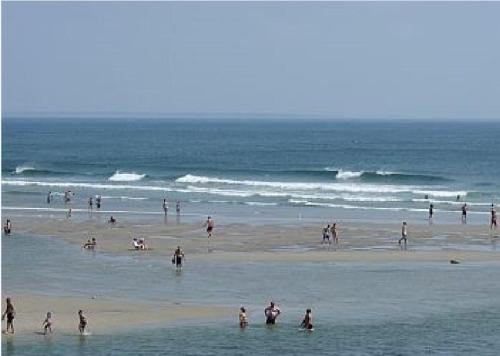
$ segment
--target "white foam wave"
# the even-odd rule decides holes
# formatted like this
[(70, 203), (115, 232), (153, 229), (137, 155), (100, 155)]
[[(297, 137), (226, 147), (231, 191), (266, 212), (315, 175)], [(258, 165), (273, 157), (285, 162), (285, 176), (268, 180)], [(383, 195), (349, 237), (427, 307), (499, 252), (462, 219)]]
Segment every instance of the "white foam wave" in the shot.
[(12, 173), (19, 174), (20, 174), (26, 171), (32, 171), (36, 169), (32, 166), (28, 165), (21, 165), (16, 167), (14, 172)]
[(358, 178), (365, 172), (361, 171), (343, 171), (341, 168), (336, 175), (336, 178), (339, 179), (345, 180), (350, 179)]
[(258, 202), (250, 201), (249, 202), (245, 202), (246, 205), (255, 206), (275, 206), (279, 204), (275, 203), (263, 202)]
[(142, 179), (147, 175), (145, 174), (138, 174), (134, 172), (130, 173), (116, 171), (112, 176), (108, 178), (109, 181), (128, 182), (136, 181), (140, 181)]
[(122, 196), (101, 196), (102, 199), (112, 199), (129, 200), (148, 200), (148, 198), (146, 197), (140, 197)]
[(395, 174), (394, 172), (379, 170), (378, 169), (375, 173), (378, 175), (387, 176), (387, 175), (391, 175)]
[(419, 195), (425, 195), (439, 197), (455, 197), (458, 195), (462, 196), (460, 197), (464, 197), (466, 196), (468, 192), (464, 191), (446, 191), (426, 190), (414, 190), (413, 193)]

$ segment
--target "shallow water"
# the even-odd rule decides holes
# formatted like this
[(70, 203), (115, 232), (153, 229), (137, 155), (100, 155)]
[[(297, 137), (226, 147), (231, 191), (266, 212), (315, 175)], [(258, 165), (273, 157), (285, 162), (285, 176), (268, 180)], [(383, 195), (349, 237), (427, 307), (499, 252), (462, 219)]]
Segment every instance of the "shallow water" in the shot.
[[(79, 247), (56, 239), (16, 235), (2, 240), (3, 293), (15, 294), (30, 293), (59, 296), (117, 297), (135, 300), (232, 306), (235, 310), (235, 320), (222, 319), (218, 322), (182, 322), (176, 327), (169, 325), (117, 332), (112, 335), (93, 335), (82, 339), (76, 335), (30, 336), (3, 337), (2, 350), (9, 355), (70, 354), (89, 355), (100, 354), (133, 355), (148, 354), (223, 355), (248, 354), (265, 355), (279, 352), (294, 355), (309, 353), (360, 355), (401, 355), (432, 354), (447, 355), (494, 354), (500, 347), (498, 332), (500, 325), (500, 262), (466, 263), (451, 266), (447, 261), (430, 263), (399, 262), (385, 263), (287, 262), (233, 263), (213, 261), (191, 261), (188, 256), (182, 273), (173, 272), (169, 259), (151, 258), (139, 255), (113, 256), (97, 252), (82, 251)], [(263, 308), (273, 298), (284, 311), (276, 328), (264, 328)], [(310, 334), (296, 330), (306, 307), (312, 307), (315, 318), (315, 332)], [(251, 325), (242, 333), (236, 325), (237, 310), (241, 304), (247, 307)]]

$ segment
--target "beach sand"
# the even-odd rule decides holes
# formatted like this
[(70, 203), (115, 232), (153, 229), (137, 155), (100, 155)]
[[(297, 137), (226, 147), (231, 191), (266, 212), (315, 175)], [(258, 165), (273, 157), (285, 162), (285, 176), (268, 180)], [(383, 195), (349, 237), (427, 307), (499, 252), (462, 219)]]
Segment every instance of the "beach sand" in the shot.
[[(400, 225), (351, 223), (340, 224), (338, 229), (340, 238), (340, 246), (321, 244), (321, 226), (306, 225), (302, 226), (229, 224), (216, 226), (214, 236), (209, 240), (202, 224), (164, 224), (160, 218), (158, 224), (149, 224), (129, 222), (117, 224), (113, 226), (101, 221), (92, 220), (77, 222), (64, 219), (46, 219), (35, 217), (19, 217), (14, 220), (16, 233), (57, 237), (75, 245), (81, 245), (94, 236), (97, 240), (97, 251), (115, 254), (139, 254), (169, 258), (177, 246), (181, 246), (190, 259), (216, 258), (225, 260), (246, 261), (284, 260), (317, 261), (333, 260), (338, 261), (447, 261), (451, 259), (468, 260), (500, 260), (500, 250), (496, 246), (500, 232), (491, 232), (488, 227), (476, 225), (409, 225), (408, 251), (400, 251), (397, 241), (400, 236)], [(132, 237), (144, 237), (151, 250), (143, 251), (132, 250)]]
[[(93, 334), (110, 334), (124, 328), (133, 328), (161, 324), (170, 324), (176, 321), (183, 321), (226, 317), (234, 314), (234, 310), (227, 308), (208, 306), (174, 305), (165, 303), (161, 304), (149, 304), (102, 298), (95, 299), (87, 298), (61, 297), (53, 297), (30, 295), (17, 295), (12, 298), (16, 311), (16, 316), (14, 321), (15, 335), (31, 335), (43, 332), (42, 323), (48, 311), (52, 312), (53, 332), (59, 334), (79, 335), (78, 326), (78, 317), (77, 313), (79, 309), (83, 310), (88, 322), (87, 331)], [(5, 310), (5, 300), (2, 300), (2, 310)], [(10, 295), (4, 292), (4, 296)], [(2, 329), (4, 331), (5, 323)]]

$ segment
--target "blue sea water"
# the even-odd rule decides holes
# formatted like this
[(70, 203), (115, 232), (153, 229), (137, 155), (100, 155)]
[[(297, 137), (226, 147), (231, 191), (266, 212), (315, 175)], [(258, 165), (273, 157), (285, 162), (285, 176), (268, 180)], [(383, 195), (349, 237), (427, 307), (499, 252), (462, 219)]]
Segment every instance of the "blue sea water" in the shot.
[[(8, 119), (3, 121), (2, 142), (2, 177), (3, 209), (33, 208), (54, 213), (67, 208), (60, 197), (67, 188), (77, 193), (73, 205), (75, 211), (86, 208), (87, 197), (99, 194), (103, 195), (103, 209), (124, 213), (161, 214), (161, 202), (165, 196), (173, 209), (176, 200), (181, 200), (183, 212), (194, 216), (210, 214), (236, 219), (309, 218), (333, 216), (345, 219), (391, 220), (423, 218), (430, 202), (435, 204), (437, 220), (456, 221), (461, 204), (468, 202), (472, 222), (487, 223), (489, 206), (500, 199), (500, 162), (498, 155), (500, 140), (500, 123), (446, 122), (402, 122), (270, 121), (178, 120), (50, 120)], [(48, 206), (44, 200), (48, 190), (54, 193), (54, 203)]]

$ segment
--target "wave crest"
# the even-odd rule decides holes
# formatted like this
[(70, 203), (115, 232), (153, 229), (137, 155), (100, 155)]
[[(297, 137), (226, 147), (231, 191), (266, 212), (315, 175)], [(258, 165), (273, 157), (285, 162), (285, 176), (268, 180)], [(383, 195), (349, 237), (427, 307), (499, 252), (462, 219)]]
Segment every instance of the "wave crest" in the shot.
[(116, 171), (112, 176), (108, 178), (109, 181), (126, 182), (139, 181), (143, 179), (146, 175), (147, 174), (138, 174), (134, 172), (129, 173), (125, 172)]
[(30, 165), (20, 165), (15, 168), (14, 174), (22, 174), (23, 172), (30, 171), (34, 171), (35, 169), (36, 168)]

